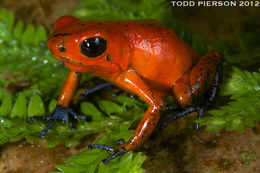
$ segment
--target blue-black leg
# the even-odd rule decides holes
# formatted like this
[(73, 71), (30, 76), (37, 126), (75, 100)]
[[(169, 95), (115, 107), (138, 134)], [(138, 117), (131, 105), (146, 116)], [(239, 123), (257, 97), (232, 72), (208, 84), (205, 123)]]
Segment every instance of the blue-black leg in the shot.
[(59, 105), (57, 105), (55, 109), (50, 115), (46, 116), (37, 116), (31, 117), (27, 120), (31, 123), (35, 120), (44, 120), (48, 122), (48, 125), (41, 131), (40, 136), (41, 138), (45, 138), (47, 133), (55, 123), (55, 121), (60, 121), (63, 123), (69, 122), (68, 123), (71, 128), (73, 128), (73, 122), (77, 119), (83, 120), (87, 120), (88, 118), (87, 116), (81, 115), (76, 114), (74, 111), (67, 107), (63, 107)]
[[(105, 159), (102, 160), (103, 163), (106, 164), (110, 162), (110, 160), (114, 159), (115, 158), (121, 154), (123, 154), (126, 152), (119, 151), (115, 151), (113, 147), (105, 145), (95, 144), (90, 144), (88, 147), (89, 151), (90, 150), (97, 148), (104, 150), (106, 150), (112, 152), (116, 152)], [(126, 142), (122, 139), (121, 139), (117, 141), (117, 144), (121, 145), (125, 143)]]
[(40, 132), (40, 136), (41, 138), (45, 138), (46, 135), (48, 130), (54, 125), (54, 121), (52, 120), (50, 120), (47, 126)]
[(183, 109), (176, 107), (175, 107), (168, 105), (166, 105), (165, 112), (179, 111)]
[(177, 119), (181, 117), (194, 111), (195, 109), (195, 107), (191, 107), (186, 109), (185, 109), (182, 111), (173, 116), (165, 122), (162, 124), (161, 129), (161, 130), (165, 128), (168, 124)]
[(116, 152), (112, 155), (108, 157), (107, 158), (102, 160), (103, 163), (106, 164), (110, 162), (110, 160), (114, 159), (115, 158), (119, 155), (123, 153), (121, 151), (117, 151), (119, 152)]
[(79, 95), (81, 96), (79, 97), (84, 97), (97, 91), (107, 87), (113, 86), (113, 84), (108, 82), (103, 84), (98, 85), (91, 89), (87, 90)]
[[(211, 102), (213, 102), (216, 97), (216, 96), (218, 89), (219, 84), (221, 75), (221, 70), (223, 69), (219, 69), (219, 70), (216, 74), (215, 78), (215, 82), (211, 89), (211, 90), (207, 96), (205, 96), (205, 99), (204, 99), (198, 104), (194, 106), (192, 106), (188, 108), (186, 108), (172, 117), (162, 124), (161, 129), (161, 130), (165, 128), (168, 124), (174, 120), (175, 120), (185, 115), (195, 111), (198, 113), (198, 118), (199, 120), (202, 116), (205, 109), (209, 106)], [(195, 127), (198, 131), (200, 129), (200, 125), (196, 123), (195, 126)]]

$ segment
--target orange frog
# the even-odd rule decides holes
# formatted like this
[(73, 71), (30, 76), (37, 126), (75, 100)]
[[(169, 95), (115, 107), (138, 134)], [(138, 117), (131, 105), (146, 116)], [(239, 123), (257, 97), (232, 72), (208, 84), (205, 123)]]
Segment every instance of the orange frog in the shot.
[[(118, 155), (135, 149), (141, 145), (150, 136), (157, 124), (161, 114), (166, 108), (163, 97), (172, 96), (176, 102), (183, 110), (163, 124), (162, 129), (171, 121), (186, 114), (194, 111), (198, 112), (198, 118), (202, 116), (203, 111), (216, 96), (222, 64), (222, 59), (220, 54), (216, 51), (211, 51), (202, 57), (188, 45), (176, 36), (174, 32), (170, 29), (161, 25), (155, 20), (102, 21), (92, 20), (83, 20), (70, 16), (63, 16), (57, 20), (54, 26), (54, 31), (48, 38), (47, 44), (55, 58), (64, 62), (71, 71), (64, 85), (59, 98), (56, 109), (49, 116), (43, 117), (31, 117), (30, 121), (37, 119), (44, 119), (50, 122), (48, 125), (41, 133), (41, 137), (45, 137), (47, 132), (57, 119), (65, 122), (72, 118), (79, 119), (86, 119), (86, 117), (77, 114), (68, 107), (80, 79), (80, 73), (89, 73), (99, 77), (123, 89), (141, 97), (149, 106), (129, 141), (125, 143), (120, 140), (120, 145), (113, 148), (108, 146), (95, 144), (91, 145), (89, 149), (98, 148), (116, 152), (102, 162), (107, 163)], [(106, 84), (95, 89), (110, 85)], [(71, 121), (68, 125), (72, 126)]]

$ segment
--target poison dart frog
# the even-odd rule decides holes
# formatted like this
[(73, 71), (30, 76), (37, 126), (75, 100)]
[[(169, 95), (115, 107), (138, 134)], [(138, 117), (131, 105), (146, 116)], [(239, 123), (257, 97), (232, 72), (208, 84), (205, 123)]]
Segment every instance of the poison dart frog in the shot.
[(155, 20), (136, 20), (114, 21), (83, 20), (70, 16), (63, 16), (58, 19), (54, 25), (54, 32), (48, 37), (47, 44), (54, 57), (63, 62), (71, 70), (66, 80), (58, 100), (55, 110), (48, 117), (33, 117), (29, 120), (42, 119), (49, 121), (48, 125), (41, 133), (41, 137), (45, 137), (47, 132), (57, 119), (64, 122), (69, 121), (69, 125), (72, 126), (70, 119), (86, 119), (86, 116), (79, 115), (69, 108), (69, 104), (76, 89), (82, 73), (88, 73), (101, 78), (112, 84), (141, 97), (149, 106), (139, 123), (133, 135), (128, 142), (119, 141), (119, 146), (113, 147), (95, 144), (89, 146), (89, 149), (98, 148), (116, 152), (102, 162), (107, 163), (120, 154), (137, 149), (151, 134), (155, 128), (162, 113), (166, 108), (163, 98), (169, 96), (173, 97), (175, 101), (183, 110), (163, 124), (162, 129), (171, 121), (188, 113), (196, 111), (200, 119), (204, 110), (215, 98), (221, 74), (222, 59), (221, 54), (214, 50), (210, 51), (201, 57), (196, 51), (183, 41), (170, 29), (161, 25)]

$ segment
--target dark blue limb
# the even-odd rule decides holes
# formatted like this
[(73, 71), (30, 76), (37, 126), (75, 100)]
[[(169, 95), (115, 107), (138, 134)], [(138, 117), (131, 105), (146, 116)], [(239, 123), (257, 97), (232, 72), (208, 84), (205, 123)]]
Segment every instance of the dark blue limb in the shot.
[(31, 123), (35, 120), (45, 120), (49, 121), (50, 120), (50, 116), (34, 116), (29, 118), (28, 117), (28, 121)]
[(103, 84), (98, 85), (91, 89), (87, 90), (79, 95), (81, 96), (79, 97), (84, 97), (97, 91), (104, 88), (109, 87), (113, 85), (113, 84), (108, 82)]
[(89, 146), (88, 144), (88, 149), (91, 150), (97, 148), (104, 150), (105, 150), (109, 151), (114, 152), (114, 151), (113, 147), (108, 146), (106, 145), (94, 144), (90, 144)]
[(171, 107), (173, 106), (166, 105), (165, 112), (178, 111), (182, 110), (181, 109), (181, 108), (176, 107), (178, 108), (175, 107)]
[(108, 164), (110, 161), (111, 160), (115, 158), (119, 155), (123, 153), (120, 151), (119, 151), (110, 156), (105, 159), (104, 159), (101, 161), (105, 164)]
[(75, 119), (85, 120), (89, 117), (83, 115), (79, 115), (74, 112), (74, 111), (67, 107), (63, 107), (59, 105), (57, 105), (55, 109), (50, 115), (46, 116), (37, 116), (31, 117), (27, 120), (31, 123), (35, 120), (44, 120), (48, 122), (48, 125), (41, 131), (40, 136), (41, 138), (45, 138), (45, 137), (47, 133), (51, 128), (54, 125), (55, 121), (60, 121), (63, 123), (69, 122), (68, 123), (68, 124), (73, 130), (73, 122), (76, 122), (72, 120)]
[(41, 138), (45, 138), (47, 131), (54, 125), (54, 121), (52, 120), (50, 120), (47, 126), (41, 131), (40, 136)]
[(70, 116), (71, 114), (73, 118), (76, 119), (85, 120), (87, 117), (84, 115), (79, 115), (69, 108), (68, 109), (68, 110), (70, 114)]
[(194, 107), (190, 107), (190, 108), (185, 109), (182, 111), (173, 116), (165, 122), (163, 124), (161, 127), (161, 130), (165, 128), (169, 123), (181, 117), (194, 111), (196, 109)]
[[(89, 151), (90, 150), (97, 148), (104, 150), (110, 151), (111, 152), (115, 152), (115, 153), (105, 159), (102, 160), (103, 163), (106, 164), (110, 162), (110, 160), (111, 160), (117, 157), (118, 155), (126, 153), (122, 151), (118, 151), (116, 152), (113, 147), (108, 146), (106, 145), (94, 144), (90, 144), (88, 147)], [(122, 139), (119, 139), (117, 142), (117, 144), (121, 145), (125, 143), (126, 142)]]

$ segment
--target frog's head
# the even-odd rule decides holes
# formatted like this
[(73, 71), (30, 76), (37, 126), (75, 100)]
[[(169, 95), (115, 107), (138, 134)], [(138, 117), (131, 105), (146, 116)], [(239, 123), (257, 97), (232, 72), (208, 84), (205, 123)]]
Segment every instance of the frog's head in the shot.
[(106, 77), (109, 75), (116, 74), (122, 70), (121, 66), (125, 64), (119, 64), (113, 59), (117, 59), (122, 56), (122, 51), (118, 45), (122, 46), (120, 44), (120, 40), (116, 34), (111, 34), (103, 24), (99, 21), (84, 21), (74, 17), (70, 16), (63, 16), (57, 20), (54, 26), (54, 31), (49, 37), (47, 43), (48, 46), (55, 58), (56, 58), (64, 62), (66, 66), (70, 68), (75, 71), (83, 73), (90, 73), (102, 77)]

